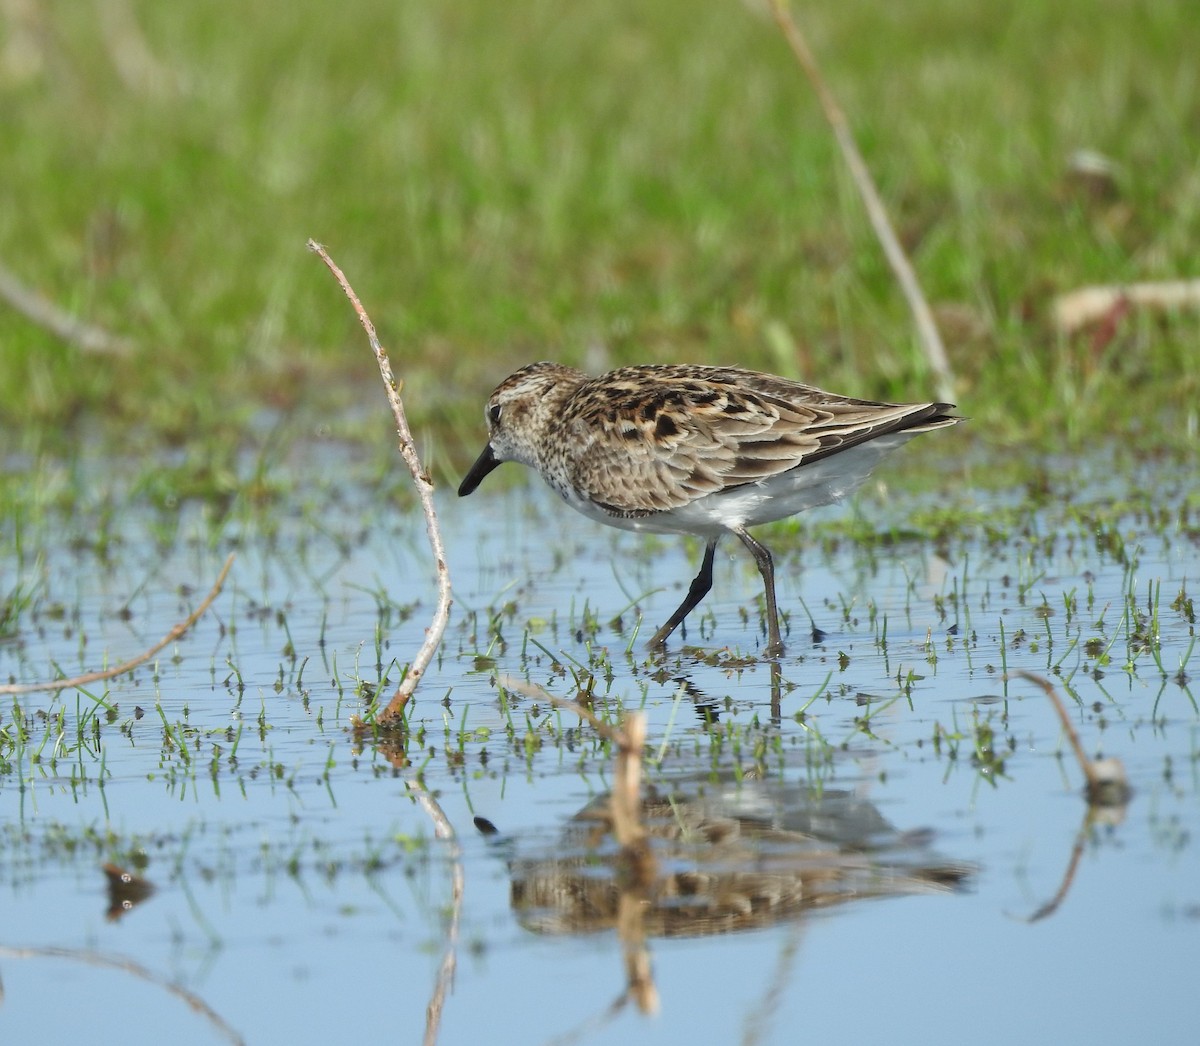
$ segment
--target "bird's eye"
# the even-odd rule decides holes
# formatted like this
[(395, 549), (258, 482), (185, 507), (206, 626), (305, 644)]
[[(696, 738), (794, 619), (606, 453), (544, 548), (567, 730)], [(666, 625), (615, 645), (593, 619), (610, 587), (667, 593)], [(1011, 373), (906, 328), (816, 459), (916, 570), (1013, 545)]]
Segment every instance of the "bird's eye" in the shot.
[(499, 403), (489, 405), (487, 409), (487, 417), (489, 422), (494, 425), (499, 423), (501, 415), (501, 407)]

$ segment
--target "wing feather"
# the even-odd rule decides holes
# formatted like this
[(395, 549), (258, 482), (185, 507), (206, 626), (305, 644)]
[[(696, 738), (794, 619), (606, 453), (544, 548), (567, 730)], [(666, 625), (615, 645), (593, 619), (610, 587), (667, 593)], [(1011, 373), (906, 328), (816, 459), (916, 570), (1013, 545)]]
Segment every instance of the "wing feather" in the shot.
[(886, 434), (907, 430), (920, 431), (955, 423), (949, 405), (938, 403), (892, 404), (841, 397), (797, 382), (733, 368), (626, 367), (581, 384), (563, 410), (559, 450), (573, 485), (616, 515), (637, 516), (678, 508), (702, 497), (766, 480)]

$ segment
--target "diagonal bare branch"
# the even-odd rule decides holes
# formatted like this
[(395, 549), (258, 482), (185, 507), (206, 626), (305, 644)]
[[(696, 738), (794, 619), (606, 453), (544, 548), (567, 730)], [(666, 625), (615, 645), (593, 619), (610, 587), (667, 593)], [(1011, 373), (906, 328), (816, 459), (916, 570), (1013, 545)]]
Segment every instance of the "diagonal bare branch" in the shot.
[(433, 618), (422, 645), (413, 659), (408, 671), (384, 709), (377, 715), (377, 721), (384, 724), (397, 722), (431, 661), (445, 631), (451, 605), (451, 588), (446, 556), (433, 499), (433, 485), (419, 458), (400, 395), (401, 384), (394, 376), (387, 353), (380, 343), (375, 328), (365, 309), (340, 268), (335, 264), (323, 246), (310, 238), (306, 246), (319, 256), (334, 276), (350, 301), (366, 334), (377, 361), (397, 427), (399, 451), (411, 473), (424, 511), (427, 533), (435, 561), (438, 591), (438, 599)]
[(824, 80), (814, 56), (790, 13), (787, 0), (771, 0), (774, 17), (797, 60), (814, 89), (865, 206), (870, 221), (913, 314), (918, 334), (927, 362), (937, 379), (939, 397), (947, 401), (954, 401), (954, 379), (940, 334), (915, 272), (897, 236), (844, 114)]
[(109, 669), (94, 671), (70, 678), (23, 684), (10, 684), (0, 685), (0, 694), (18, 694), (49, 691), (59, 691), (88, 685), (92, 683), (109, 679), (125, 674), (147, 661), (170, 643), (177, 640), (185, 634), (207, 610), (222, 589), (235, 557), (230, 553), (209, 594), (185, 620), (176, 625), (157, 643), (139, 655)]

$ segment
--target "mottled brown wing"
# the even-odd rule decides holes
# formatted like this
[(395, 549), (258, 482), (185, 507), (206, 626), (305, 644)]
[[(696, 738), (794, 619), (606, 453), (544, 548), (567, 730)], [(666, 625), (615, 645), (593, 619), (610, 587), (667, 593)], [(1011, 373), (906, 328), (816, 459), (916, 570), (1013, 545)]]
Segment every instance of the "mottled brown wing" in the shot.
[(608, 375), (603, 399), (585, 383), (564, 412), (564, 444), (572, 447), (567, 467), (575, 486), (612, 511), (628, 515), (643, 515), (680, 507), (702, 496), (761, 481), (892, 431), (952, 424), (942, 404), (897, 405), (850, 399), (782, 379), (730, 368), (657, 368), (631, 368)]

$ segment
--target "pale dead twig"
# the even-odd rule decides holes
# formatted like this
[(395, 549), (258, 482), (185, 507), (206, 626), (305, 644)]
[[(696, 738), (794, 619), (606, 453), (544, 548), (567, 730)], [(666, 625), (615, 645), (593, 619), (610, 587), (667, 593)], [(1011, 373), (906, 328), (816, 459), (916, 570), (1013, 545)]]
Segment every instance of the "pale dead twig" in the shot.
[(54, 336), (86, 353), (113, 355), (126, 355), (134, 349), (133, 342), (86, 323), (69, 313), (26, 285), (6, 267), (0, 264), (0, 297), (34, 324), (48, 331)]
[(615, 727), (603, 721), (590, 710), (575, 701), (555, 696), (542, 688), (510, 676), (503, 676), (498, 681), (503, 688), (553, 705), (576, 714), (585, 720), (601, 735), (618, 747), (611, 800), (614, 834), (619, 845), (628, 853), (636, 853), (638, 861), (643, 863), (642, 875), (648, 874), (653, 880), (652, 858), (646, 844), (648, 834), (643, 823), (640, 794), (642, 754), (646, 736), (645, 715), (640, 712), (626, 713), (622, 727)]
[(621, 742), (621, 731), (617, 728), (599, 718), (596, 714), (580, 703), (551, 694), (543, 688), (505, 674), (497, 680), (498, 684), (506, 690), (522, 694), (535, 700), (547, 702), (555, 706), (574, 713), (589, 723), (595, 731), (607, 740), (619, 746)]
[(401, 383), (394, 377), (388, 355), (380, 343), (373, 325), (362, 304), (343, 273), (330, 257), (322, 245), (309, 238), (306, 246), (323, 260), (349, 299), (366, 334), (377, 361), (397, 427), (399, 451), (411, 473), (424, 511), (427, 532), (436, 567), (438, 599), (433, 618), (422, 645), (385, 708), (377, 716), (377, 722), (384, 724), (400, 719), (406, 706), (433, 657), (444, 633), (451, 605), (451, 587), (446, 557), (433, 499), (433, 485), (419, 458), (400, 396)]
[(1200, 307), (1200, 279), (1134, 283), (1121, 285), (1097, 285), (1080, 288), (1056, 297), (1052, 309), (1055, 326), (1064, 334), (1069, 335), (1106, 319), (1118, 309), (1136, 307), (1163, 310)]
[(791, 15), (786, 0), (772, 0), (773, 15), (786, 40), (814, 89), (865, 206), (871, 224), (912, 311), (925, 357), (937, 380), (938, 394), (943, 400), (952, 401), (954, 397), (954, 379), (940, 334), (913, 268), (898, 238), (843, 112), (823, 79), (814, 56)]
[(21, 694), (34, 692), (55, 691), (80, 687), (126, 674), (147, 661), (169, 644), (183, 636), (207, 610), (220, 592), (236, 556), (230, 553), (209, 594), (185, 620), (176, 625), (157, 643), (139, 655), (112, 668), (90, 672), (73, 678), (22, 684), (10, 684), (0, 685), (0, 694)]
[(1086, 754), (1065, 706), (1051, 683), (1042, 676), (1023, 670), (1015, 670), (1007, 675), (1024, 678), (1038, 686), (1046, 693), (1057, 713), (1065, 733), (1086, 779), (1086, 795), (1090, 805), (1105, 806), (1123, 806), (1128, 802), (1131, 792), (1127, 777), (1120, 761), (1114, 757), (1101, 760), (1091, 760)]

